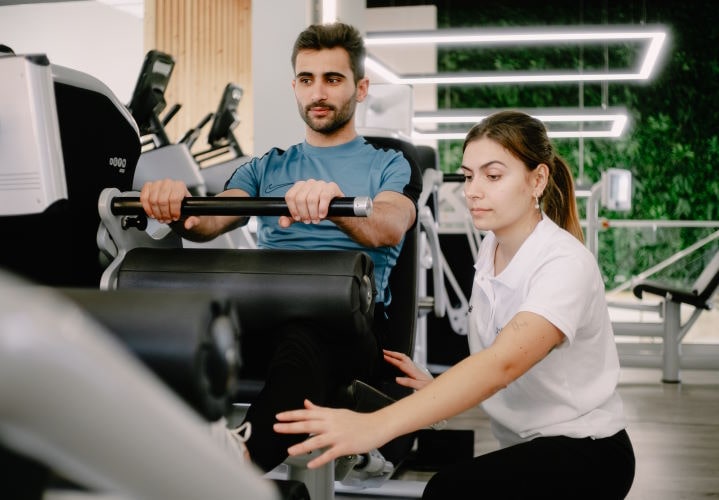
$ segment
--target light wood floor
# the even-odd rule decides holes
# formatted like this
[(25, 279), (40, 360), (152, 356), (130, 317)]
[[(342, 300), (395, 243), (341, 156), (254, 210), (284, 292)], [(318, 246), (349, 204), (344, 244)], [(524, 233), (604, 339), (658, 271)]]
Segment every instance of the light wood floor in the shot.
[(632, 500), (688, 500), (712, 498), (719, 498), (719, 372), (683, 370), (681, 384), (663, 384), (658, 382), (660, 374), (658, 370), (625, 369), (621, 380), (619, 389), (624, 401), (637, 461), (637, 472), (634, 484), (628, 498)]
[[(629, 424), (628, 431), (633, 442), (637, 463), (635, 480), (627, 500), (693, 500), (719, 498), (719, 371), (682, 370), (680, 384), (664, 384), (660, 382), (661, 371), (657, 369), (637, 368), (624, 368), (621, 374), (619, 390), (623, 399)], [(490, 432), (487, 418), (480, 409), (473, 409), (451, 420), (448, 429), (475, 429), (475, 454), (495, 450), (496, 444)], [(398, 479), (413, 481), (425, 481), (431, 473), (406, 470), (399, 475)], [(355, 499), (378, 498), (367, 488), (366, 494), (338, 494), (336, 498), (351, 498)], [(408, 496), (390, 495), (396, 498), (418, 498), (408, 494)]]

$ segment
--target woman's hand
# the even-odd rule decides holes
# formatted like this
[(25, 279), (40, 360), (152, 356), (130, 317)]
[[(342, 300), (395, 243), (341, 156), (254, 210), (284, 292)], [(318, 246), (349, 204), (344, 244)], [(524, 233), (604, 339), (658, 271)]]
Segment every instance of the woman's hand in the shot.
[(323, 453), (306, 464), (310, 468), (319, 467), (339, 457), (354, 454), (367, 452), (384, 444), (383, 437), (381, 431), (382, 426), (374, 423), (374, 413), (359, 413), (344, 409), (337, 409), (322, 407), (313, 404), (309, 400), (305, 400), (305, 409), (285, 411), (276, 415), (278, 422), (273, 427), (276, 432), (286, 434), (309, 434), (310, 436), (304, 441), (288, 448), (289, 455), (294, 456), (306, 454), (319, 449), (324, 449)]
[(417, 365), (405, 354), (393, 351), (383, 350), (385, 361), (393, 365), (407, 375), (407, 377), (396, 377), (396, 382), (400, 385), (417, 390), (421, 389), (430, 383), (433, 379), (429, 371)]

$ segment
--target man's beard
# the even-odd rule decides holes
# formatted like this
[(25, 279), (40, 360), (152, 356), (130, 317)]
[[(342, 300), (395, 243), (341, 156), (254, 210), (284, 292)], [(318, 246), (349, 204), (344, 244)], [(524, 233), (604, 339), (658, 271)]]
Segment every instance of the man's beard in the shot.
[[(355, 110), (355, 100), (354, 95), (339, 109), (332, 105), (319, 103), (313, 103), (303, 109), (300, 104), (300, 114), (307, 125), (316, 132), (324, 134), (330, 134), (342, 128), (351, 120)], [(318, 120), (313, 120), (310, 116), (310, 111), (312, 107), (326, 107), (334, 117), (330, 121), (322, 122)]]

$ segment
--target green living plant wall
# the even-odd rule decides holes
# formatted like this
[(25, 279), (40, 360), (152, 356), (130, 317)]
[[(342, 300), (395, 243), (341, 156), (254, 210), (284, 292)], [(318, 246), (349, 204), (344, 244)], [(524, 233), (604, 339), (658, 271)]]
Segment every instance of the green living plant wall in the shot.
[[(719, 59), (713, 54), (719, 42), (719, 10), (711, 1), (691, 1), (692, 8), (679, 8), (669, 0), (636, 3), (623, 1), (597, 3), (596, 7), (568, 1), (553, 2), (550, 10), (543, 2), (476, 2), (437, 1), (439, 27), (483, 27), (598, 24), (659, 24), (666, 27), (669, 35), (665, 54), (650, 81), (595, 84), (444, 86), (438, 88), (439, 108), (501, 108), (572, 107), (625, 106), (630, 112), (629, 130), (621, 139), (585, 139), (581, 149), (578, 139), (555, 139), (554, 144), (578, 177), (581, 164), (584, 180), (591, 184), (600, 179), (602, 170), (614, 167), (631, 169), (634, 184), (632, 208), (628, 213), (600, 210), (600, 216), (609, 219), (719, 221), (719, 107), (715, 102), (719, 94)], [(613, 47), (554, 47), (481, 50), (467, 47), (439, 48), (438, 53), (438, 71), (447, 72), (570, 67), (593, 68), (630, 66), (638, 46), (627, 44)], [(649, 230), (611, 229), (599, 233), (599, 262), (608, 288), (613, 288), (716, 230), (694, 228)], [(461, 163), (461, 141), (440, 142), (440, 163), (445, 172), (454, 172)], [(701, 270), (701, 258), (693, 264), (680, 263), (665, 272), (665, 277), (680, 283), (691, 282)], [(579, 202), (580, 214), (584, 218), (584, 204)]]

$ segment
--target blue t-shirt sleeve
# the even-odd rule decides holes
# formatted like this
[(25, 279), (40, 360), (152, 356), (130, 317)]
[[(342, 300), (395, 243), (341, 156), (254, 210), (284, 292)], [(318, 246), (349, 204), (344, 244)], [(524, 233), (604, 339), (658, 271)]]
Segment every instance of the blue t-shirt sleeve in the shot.
[(409, 184), (411, 171), (410, 166), (402, 154), (396, 154), (385, 169), (384, 169), (380, 184), (380, 191), (395, 191), (400, 193), (404, 193), (405, 187)]
[(257, 197), (258, 196), (259, 183), (257, 173), (259, 158), (252, 158), (252, 159), (238, 167), (225, 184), (225, 190), (230, 189), (240, 189), (246, 192), (251, 197)]

